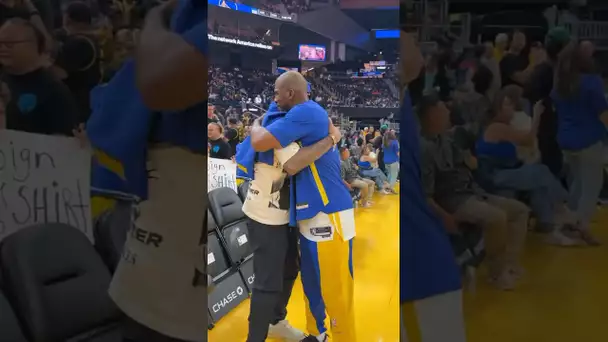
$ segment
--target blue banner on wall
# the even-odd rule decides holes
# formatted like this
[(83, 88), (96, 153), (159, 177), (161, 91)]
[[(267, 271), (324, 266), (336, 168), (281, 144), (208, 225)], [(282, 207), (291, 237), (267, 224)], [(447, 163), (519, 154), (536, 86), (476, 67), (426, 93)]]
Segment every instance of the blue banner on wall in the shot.
[(376, 39), (396, 39), (400, 37), (400, 30), (384, 29), (377, 29), (379, 30), (374, 30), (374, 35)]

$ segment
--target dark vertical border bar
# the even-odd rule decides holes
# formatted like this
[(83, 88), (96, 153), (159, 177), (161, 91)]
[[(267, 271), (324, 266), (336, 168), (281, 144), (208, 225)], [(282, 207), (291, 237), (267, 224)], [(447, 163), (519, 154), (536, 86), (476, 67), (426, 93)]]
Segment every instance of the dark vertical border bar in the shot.
[(431, 329), (442, 334), (455, 334), (437, 337), (438, 340), (453, 341), (464, 341), (464, 332), (462, 322), (461, 305), (460, 276), (448, 237), (442, 223), (431, 209), (422, 185), (420, 163), (421, 156), (419, 127), (408, 89), (408, 84), (420, 76), (424, 61), (418, 45), (416, 31), (423, 22), (422, 11), (417, 10), (411, 0), (401, 0), (400, 17), (400, 65), (402, 92), (402, 101), (400, 127), (400, 180), (400, 264), (401, 342), (420, 342), (425, 335), (441, 336), (432, 333)]

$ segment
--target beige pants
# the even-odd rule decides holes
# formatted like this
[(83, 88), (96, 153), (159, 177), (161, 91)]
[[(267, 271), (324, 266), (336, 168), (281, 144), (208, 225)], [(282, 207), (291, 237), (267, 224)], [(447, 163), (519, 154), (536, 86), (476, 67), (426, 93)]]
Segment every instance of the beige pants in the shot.
[(373, 194), (375, 190), (375, 182), (369, 179), (361, 178), (357, 178), (350, 183), (351, 187), (360, 189), (361, 191), (361, 195), (362, 200), (371, 201)]
[(150, 150), (150, 160), (158, 178), (149, 180), (149, 199), (140, 205), (140, 216), (128, 236), (122, 259), (114, 275), (109, 292), (115, 302), (129, 317), (153, 330), (177, 339), (200, 342), (207, 341), (207, 292), (205, 287), (193, 285), (196, 269), (204, 269), (204, 249), (200, 245), (207, 194), (206, 189), (206, 175), (207, 165), (205, 156), (193, 154), (183, 149), (170, 147)]
[(516, 200), (487, 194), (484, 199), (472, 197), (463, 203), (454, 214), (457, 221), (479, 225), (483, 230), (488, 263), (491, 276), (498, 276), (505, 266), (510, 267), (519, 267), (519, 259), (525, 243), (529, 213), (528, 206)]
[(462, 297), (462, 291), (459, 290), (434, 296), (413, 302), (408, 302), (401, 305), (401, 321), (400, 342), (465, 342), (466, 338), (463, 314)]

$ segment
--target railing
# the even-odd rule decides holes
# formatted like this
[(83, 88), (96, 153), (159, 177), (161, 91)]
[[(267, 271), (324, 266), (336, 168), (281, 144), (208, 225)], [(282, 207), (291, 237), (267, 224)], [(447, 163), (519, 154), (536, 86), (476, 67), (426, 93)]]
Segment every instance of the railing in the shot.
[(344, 129), (345, 129), (351, 125), (349, 117), (343, 116), (345, 115), (340, 115), (339, 119), (340, 127)]
[(565, 27), (575, 36), (579, 39), (588, 40), (607, 40), (608, 34), (608, 22), (594, 21), (582, 21), (574, 23), (565, 23)]
[(388, 128), (394, 130), (398, 135), (400, 127), (400, 123), (396, 122), (389, 122), (388, 124)]

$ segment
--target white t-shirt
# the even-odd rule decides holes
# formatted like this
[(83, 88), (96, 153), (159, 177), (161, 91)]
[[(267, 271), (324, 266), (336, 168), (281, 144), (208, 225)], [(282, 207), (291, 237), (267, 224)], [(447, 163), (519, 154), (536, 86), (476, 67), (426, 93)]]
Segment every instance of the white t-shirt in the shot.
[[(538, 148), (536, 140), (532, 146), (517, 146), (517, 150), (518, 158), (527, 164), (532, 164), (538, 162), (540, 159), (540, 152)], [(521, 131), (527, 131), (531, 129), (532, 125), (532, 119), (529, 115), (522, 111), (516, 111), (510, 123), (511, 127)]]
[(254, 179), (252, 180), (242, 209), (246, 216), (260, 223), (270, 225), (284, 225), (289, 223), (290, 193), (289, 187), (284, 185), (288, 176), (283, 170), (283, 164), (297, 153), (300, 148), (296, 143), (293, 143), (282, 149), (274, 151), (274, 164), (270, 165), (263, 163), (256, 163), (254, 169)]
[[(372, 158), (377, 158), (377, 156), (375, 152), (370, 152), (369, 155)], [(376, 159), (376, 162), (371, 163), (374, 168), (378, 168), (378, 163)]]

